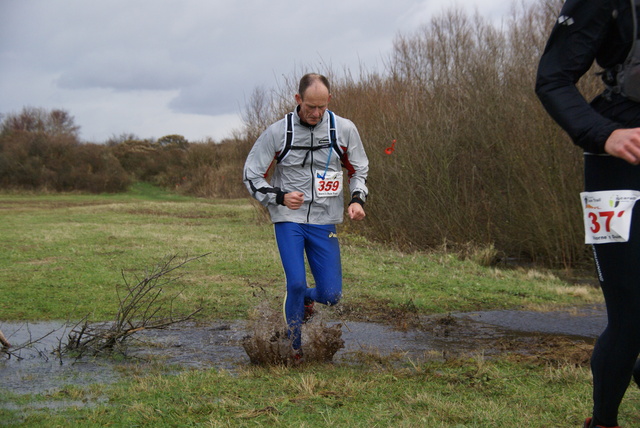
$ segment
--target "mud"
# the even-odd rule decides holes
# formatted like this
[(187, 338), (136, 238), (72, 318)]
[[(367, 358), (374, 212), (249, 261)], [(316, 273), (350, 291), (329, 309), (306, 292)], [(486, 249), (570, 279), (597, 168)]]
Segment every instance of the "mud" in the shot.
[[(336, 364), (352, 364), (369, 363), (385, 359), (403, 363), (483, 354), (487, 357), (503, 354), (543, 364), (556, 361), (578, 365), (586, 365), (594, 342), (606, 323), (605, 309), (601, 305), (550, 312), (506, 311), (459, 313), (419, 317), (407, 312), (404, 317), (393, 316), (384, 323), (345, 319), (341, 310), (326, 311), (310, 322), (304, 331), (308, 350), (311, 342), (319, 342), (317, 334), (327, 328), (337, 333), (324, 346), (332, 347), (329, 360)], [(243, 366), (258, 362), (246, 352), (246, 343), (259, 334), (267, 334), (281, 327), (265, 328), (265, 323), (260, 324), (262, 333), (258, 332), (254, 320), (244, 321), (197, 323), (184, 323), (162, 330), (140, 332), (128, 347), (126, 359), (100, 358), (84, 358), (78, 361), (68, 357), (59, 357), (52, 353), (65, 338), (68, 328), (62, 322), (46, 322), (22, 323), (0, 322), (0, 328), (14, 346), (45, 336), (35, 346), (16, 351), (21, 358), (3, 356), (0, 360), (0, 375), (3, 390), (17, 394), (52, 393), (70, 384), (78, 386), (113, 382), (126, 375), (133, 365), (162, 363), (174, 370), (215, 368), (232, 372)], [(9, 404), (0, 404), (0, 408), (8, 408)]]

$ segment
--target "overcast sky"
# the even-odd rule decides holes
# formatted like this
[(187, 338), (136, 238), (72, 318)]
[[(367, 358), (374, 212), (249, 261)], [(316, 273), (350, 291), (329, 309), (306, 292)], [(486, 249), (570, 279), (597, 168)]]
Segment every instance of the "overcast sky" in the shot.
[(357, 75), (360, 69), (381, 70), (383, 60), (391, 53), (394, 37), (399, 34), (408, 35), (437, 15), (458, 4), (498, 22), (509, 13), (511, 2), (507, 0), (466, 0), (457, 3), (451, 0), (329, 0), (311, 2), (276, 0), (0, 0), (0, 113), (18, 113), (24, 106), (64, 109), (74, 116), (84, 141), (103, 142), (114, 135), (133, 134), (141, 138), (157, 138), (170, 134), (181, 134), (191, 141), (199, 141), (208, 137), (218, 140), (231, 136), (231, 130), (241, 128), (240, 113), (255, 88), (274, 88), (283, 83), (283, 78), (302, 69), (317, 68), (328, 63), (334, 71), (347, 69)]

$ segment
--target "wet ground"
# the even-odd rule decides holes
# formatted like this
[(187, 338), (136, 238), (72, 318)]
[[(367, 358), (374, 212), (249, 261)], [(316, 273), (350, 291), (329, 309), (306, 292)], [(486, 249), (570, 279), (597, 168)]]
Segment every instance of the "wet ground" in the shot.
[[(606, 324), (606, 314), (603, 306), (598, 305), (552, 312), (502, 311), (456, 313), (426, 317), (409, 316), (386, 323), (336, 320), (316, 321), (330, 325), (341, 324), (343, 347), (332, 356), (335, 364), (349, 364), (366, 356), (376, 358), (386, 358), (393, 355), (402, 360), (418, 362), (428, 359), (444, 359), (467, 355), (492, 355), (507, 353), (542, 362), (561, 361), (579, 365), (587, 364), (593, 343)], [(243, 339), (252, 334), (250, 321), (185, 323), (164, 330), (144, 331), (138, 334), (127, 350), (128, 359), (123, 361), (101, 358), (83, 358), (80, 362), (64, 356), (60, 358), (50, 352), (65, 340), (69, 329), (59, 322), (25, 323), (0, 322), (0, 328), (12, 344), (17, 345), (46, 336), (33, 347), (15, 351), (22, 359), (4, 356), (0, 361), (0, 376), (2, 389), (16, 394), (49, 393), (70, 384), (77, 385), (113, 382), (123, 375), (118, 365), (141, 361), (159, 361), (176, 365), (180, 369), (193, 368), (197, 369), (216, 368), (232, 371), (249, 364), (250, 360), (242, 345)], [(0, 402), (0, 407), (11, 406)]]

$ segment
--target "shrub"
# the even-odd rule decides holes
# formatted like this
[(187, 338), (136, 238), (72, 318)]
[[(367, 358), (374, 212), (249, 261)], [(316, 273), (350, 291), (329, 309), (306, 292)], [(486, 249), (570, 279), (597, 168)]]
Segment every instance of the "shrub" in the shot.
[(55, 191), (119, 192), (127, 188), (131, 180), (118, 161), (105, 146), (79, 143), (77, 136), (77, 129), (70, 115), (62, 110), (53, 110), (49, 112), (43, 109), (25, 108), (21, 113), (8, 115), (0, 125), (0, 186), (4, 188), (31, 189), (43, 189)]

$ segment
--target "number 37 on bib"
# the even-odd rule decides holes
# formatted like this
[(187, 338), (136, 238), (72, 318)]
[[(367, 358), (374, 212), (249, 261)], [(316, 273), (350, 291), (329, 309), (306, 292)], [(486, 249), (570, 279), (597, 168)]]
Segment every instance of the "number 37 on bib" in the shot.
[(614, 191), (583, 192), (580, 194), (582, 202), (584, 216), (585, 236), (585, 244), (599, 244), (619, 242), (627, 242), (630, 234), (632, 211), (635, 203), (640, 197), (640, 191), (626, 190), (618, 190)]

